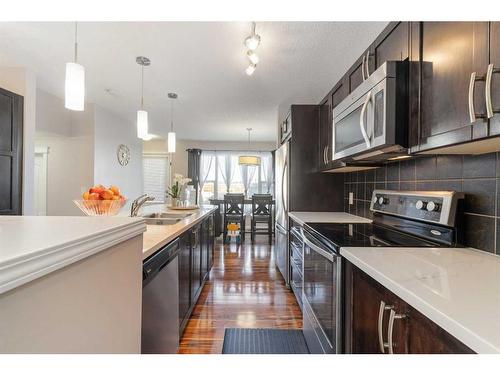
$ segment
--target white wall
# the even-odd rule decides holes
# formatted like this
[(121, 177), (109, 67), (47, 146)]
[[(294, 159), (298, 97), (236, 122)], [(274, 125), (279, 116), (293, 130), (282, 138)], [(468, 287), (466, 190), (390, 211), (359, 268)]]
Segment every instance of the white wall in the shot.
[[(137, 137), (135, 124), (128, 120), (123, 119), (95, 104), (94, 149), (94, 184), (115, 185), (120, 187), (123, 194), (129, 199), (128, 204), (130, 206), (131, 201), (142, 194), (143, 179), (142, 170), (142, 154), (143, 148), (142, 141)], [(117, 149), (120, 144), (124, 144), (128, 146), (131, 152), (131, 156), (129, 164), (125, 166), (120, 165), (117, 158)], [(122, 214), (128, 212), (127, 207), (122, 210)]]
[[(172, 156), (172, 175), (175, 173), (180, 173), (187, 177), (188, 169), (188, 154), (186, 150), (192, 148), (197, 148), (203, 150), (216, 150), (237, 151), (248, 150), (249, 146), (247, 142), (222, 142), (206, 141), (184, 140), (177, 140), (176, 151)], [(144, 152), (167, 152), (165, 140), (152, 140), (144, 142)], [(250, 148), (254, 151), (272, 151), (276, 149), (276, 142), (252, 142)]]
[(34, 201), (35, 197), (34, 190), (34, 162), (35, 141), (34, 141), (36, 121), (36, 77), (34, 73), (22, 67), (2, 67), (0, 70), (0, 87), (24, 97), (23, 122), (23, 170), (22, 193), (22, 211), (24, 215), (34, 215)]
[(76, 207), (72, 201), (81, 197), (82, 191), (93, 185), (93, 149), (94, 115), (93, 105), (87, 104), (84, 112), (68, 111), (64, 106), (64, 100), (38, 89), (37, 94), (36, 129), (35, 145), (49, 148), (48, 159), (47, 204), (47, 215), (51, 216), (66, 215), (82, 215), (81, 211)]

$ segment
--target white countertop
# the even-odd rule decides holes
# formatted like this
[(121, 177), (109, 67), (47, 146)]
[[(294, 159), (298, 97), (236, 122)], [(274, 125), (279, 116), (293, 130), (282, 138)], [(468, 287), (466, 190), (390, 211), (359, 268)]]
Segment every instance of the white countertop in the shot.
[(142, 215), (149, 213), (161, 212), (182, 213), (189, 213), (193, 214), (172, 225), (147, 225), (147, 230), (144, 234), (143, 239), (143, 259), (145, 259), (179, 236), (187, 230), (203, 220), (208, 215), (214, 212), (218, 208), (215, 206), (202, 206), (201, 208), (193, 210), (170, 210), (166, 204), (152, 204), (143, 207), (140, 213)]
[(311, 223), (371, 223), (372, 220), (357, 216), (348, 213), (342, 212), (301, 212), (293, 211), (288, 213), (289, 217), (290, 218), (295, 221), (302, 225), (308, 222)]
[(138, 235), (142, 234), (147, 229), (143, 219), (124, 217), (101, 217), (25, 216), (0, 216), (0, 294), (75, 262)]
[(478, 353), (500, 353), (500, 257), (486, 252), (473, 249), (453, 248), (352, 248), (341, 248), (341, 255), (451, 334)]

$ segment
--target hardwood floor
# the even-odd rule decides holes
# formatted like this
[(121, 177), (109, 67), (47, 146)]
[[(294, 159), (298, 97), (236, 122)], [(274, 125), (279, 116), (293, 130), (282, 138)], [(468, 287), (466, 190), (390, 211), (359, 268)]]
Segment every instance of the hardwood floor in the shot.
[(281, 276), (275, 266), (275, 261), (272, 246), (267, 243), (267, 239), (263, 238), (252, 246), (249, 237), (243, 245), (216, 243), (214, 265), (197, 304), (187, 325), (180, 343), (179, 353), (205, 354), (212, 353), (221, 353), (225, 328), (235, 327), (244, 328), (302, 328), (302, 313), (291, 290), (287, 289)]

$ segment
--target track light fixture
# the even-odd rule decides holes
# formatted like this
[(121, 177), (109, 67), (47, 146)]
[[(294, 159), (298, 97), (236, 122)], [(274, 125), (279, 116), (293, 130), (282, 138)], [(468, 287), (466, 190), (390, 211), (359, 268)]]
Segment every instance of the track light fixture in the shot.
[(261, 41), (261, 37), (255, 31), (256, 27), (256, 23), (252, 21), (252, 28), (251, 35), (244, 39), (244, 44), (248, 49), (246, 54), (249, 60), (250, 64), (245, 71), (248, 76), (250, 76), (255, 72), (257, 64), (259, 63), (259, 57), (255, 51), (259, 45)]

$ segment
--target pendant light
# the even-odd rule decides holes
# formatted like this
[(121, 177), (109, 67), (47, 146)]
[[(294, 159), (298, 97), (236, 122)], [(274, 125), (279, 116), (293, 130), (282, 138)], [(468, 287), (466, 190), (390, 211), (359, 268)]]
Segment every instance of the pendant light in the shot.
[(137, 111), (137, 137), (144, 140), (148, 139), (148, 112), (144, 110), (144, 67), (150, 65), (150, 60), (146, 57), (140, 56), (136, 58), (136, 63), (141, 66), (141, 105), (140, 110)]
[(261, 40), (260, 35), (256, 34), (255, 31), (256, 27), (256, 23), (252, 21), (252, 31), (251, 35), (247, 37), (244, 41), (245, 46), (250, 50), (254, 51), (259, 45)]
[(174, 124), (173, 120), (174, 108), (174, 101), (179, 96), (175, 93), (168, 93), (168, 98), (171, 99), (171, 128), (169, 133), (168, 131), (167, 144), (167, 151), (170, 153), (175, 153), (176, 149), (176, 134), (174, 131)]
[(78, 27), (77, 22), (75, 22), (75, 32), (74, 55), (74, 62), (70, 62), (66, 63), (65, 84), (65, 108), (76, 111), (84, 111), (85, 89), (85, 68), (81, 65), (77, 63), (78, 49), (77, 37)]
[[(244, 155), (239, 157), (239, 165), (254, 166), (259, 166), (261, 163), (261, 158), (257, 156), (249, 155)], [(248, 147), (250, 151), (250, 134), (252, 130), (252, 128), (247, 128), (248, 134)]]

